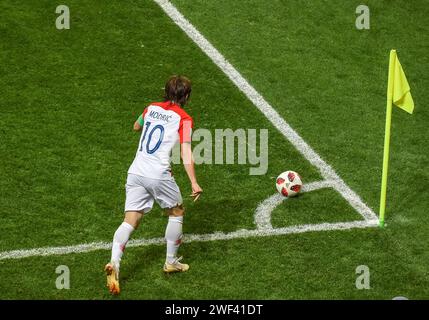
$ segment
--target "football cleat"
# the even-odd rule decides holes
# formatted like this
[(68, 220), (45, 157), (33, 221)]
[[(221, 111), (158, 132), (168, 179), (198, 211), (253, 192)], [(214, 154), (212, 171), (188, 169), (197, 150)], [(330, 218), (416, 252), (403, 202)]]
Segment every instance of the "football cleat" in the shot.
[(164, 272), (166, 273), (181, 272), (185, 272), (189, 269), (189, 265), (188, 264), (180, 263), (180, 260), (184, 257), (179, 257), (174, 260), (173, 263), (171, 263), (165, 262), (163, 269)]
[(112, 263), (108, 263), (105, 267), (104, 271), (105, 270), (107, 278), (107, 287), (109, 288), (109, 292), (114, 295), (118, 295), (120, 293), (119, 278), (119, 268), (117, 267)]

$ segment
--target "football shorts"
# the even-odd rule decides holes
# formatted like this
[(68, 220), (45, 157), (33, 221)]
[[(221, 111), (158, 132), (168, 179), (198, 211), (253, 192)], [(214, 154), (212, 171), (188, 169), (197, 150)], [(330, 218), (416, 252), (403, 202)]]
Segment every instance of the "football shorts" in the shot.
[(168, 208), (172, 208), (182, 204), (182, 198), (180, 190), (173, 177), (167, 180), (154, 179), (128, 173), (127, 182), (125, 186), (126, 192), (125, 211), (138, 211), (146, 213), (152, 209), (155, 201), (164, 209)]

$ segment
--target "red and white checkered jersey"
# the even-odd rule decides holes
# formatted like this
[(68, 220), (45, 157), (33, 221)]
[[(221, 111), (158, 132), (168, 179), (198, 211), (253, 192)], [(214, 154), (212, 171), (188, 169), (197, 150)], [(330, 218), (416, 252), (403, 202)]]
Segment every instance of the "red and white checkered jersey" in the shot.
[(144, 122), (141, 136), (135, 158), (127, 173), (134, 174), (155, 179), (171, 179), (170, 158), (172, 149), (177, 142), (191, 142), (193, 123), (192, 118), (177, 104), (168, 101), (162, 102), (151, 103), (144, 111), (142, 115)]

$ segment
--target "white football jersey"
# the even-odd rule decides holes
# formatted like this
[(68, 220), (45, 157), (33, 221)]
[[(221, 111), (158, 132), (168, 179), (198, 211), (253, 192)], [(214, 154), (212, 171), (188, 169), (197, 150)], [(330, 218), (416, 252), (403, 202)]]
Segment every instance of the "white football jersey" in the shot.
[(172, 149), (177, 142), (191, 142), (191, 138), (193, 123), (192, 118), (178, 105), (169, 101), (165, 102), (159, 102), (150, 104), (143, 112), (143, 118), (144, 122), (140, 139), (135, 158), (128, 171), (128, 173), (134, 174), (154, 179), (171, 179), (170, 158)]

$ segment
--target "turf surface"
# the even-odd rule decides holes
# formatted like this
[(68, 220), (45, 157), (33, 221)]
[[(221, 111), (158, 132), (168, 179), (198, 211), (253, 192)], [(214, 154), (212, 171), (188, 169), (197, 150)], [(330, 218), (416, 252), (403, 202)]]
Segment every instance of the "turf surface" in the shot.
[[(396, 48), (409, 80), (417, 107), (412, 117), (396, 109), (394, 115), (388, 202), (388, 225), (386, 229), (338, 231), (262, 238), (185, 244), (181, 250), (192, 269), (189, 273), (167, 277), (160, 272), (164, 254), (163, 246), (128, 248), (122, 267), (123, 299), (216, 298), (319, 298), (388, 299), (401, 294), (412, 299), (429, 297), (427, 192), (428, 184), (427, 111), (424, 104), (427, 99), (429, 60), (427, 56), (428, 30), (428, 11), (423, 1), (407, 2), (368, 1), (371, 11), (371, 30), (357, 31), (354, 26), (356, 2), (352, 1), (314, 1), (305, 5), (298, 1), (189, 1), (175, 0), (175, 4), (250, 82), (376, 212), (378, 203), (384, 123), (385, 91), (388, 49)], [(257, 204), (275, 192), (274, 180), (278, 173), (290, 168), (300, 172), (306, 182), (318, 181), (322, 178), (262, 115), (152, 1), (129, 1), (125, 7), (121, 1), (67, 1), (71, 11), (71, 30), (55, 30), (55, 5), (48, 1), (28, 2), (17, 5), (7, 0), (0, 4), (0, 84), (3, 90), (0, 99), (0, 221), (2, 228), (0, 251), (110, 240), (122, 217), (126, 171), (133, 158), (139, 136), (131, 131), (132, 124), (146, 104), (161, 97), (164, 81), (171, 73), (187, 74), (193, 81), (193, 96), (187, 109), (199, 128), (267, 128), (269, 132), (269, 169), (265, 176), (248, 176), (249, 165), (200, 165), (196, 171), (206, 194), (194, 205), (186, 198), (187, 215), (183, 231), (196, 234), (254, 228), (253, 215)], [(101, 270), (110, 255), (106, 250), (91, 253), (0, 261), (0, 298), (47, 299), (108, 299)], [(285, 203), (273, 212), (274, 226), (355, 220), (358, 216), (338, 194), (330, 190), (319, 190)], [(167, 221), (160, 209), (153, 209), (133, 238), (161, 237)], [(363, 263), (371, 269), (371, 290), (357, 290), (355, 268)], [(55, 268), (61, 264), (70, 266), (71, 290), (57, 290)], [(172, 168), (185, 196), (189, 191), (188, 181), (180, 165)], [(405, 15), (409, 18), (406, 23), (397, 22)]]

